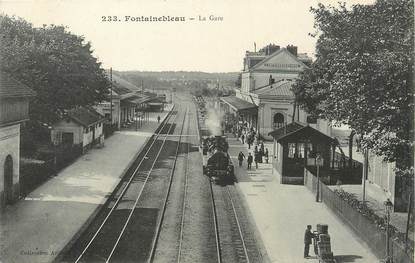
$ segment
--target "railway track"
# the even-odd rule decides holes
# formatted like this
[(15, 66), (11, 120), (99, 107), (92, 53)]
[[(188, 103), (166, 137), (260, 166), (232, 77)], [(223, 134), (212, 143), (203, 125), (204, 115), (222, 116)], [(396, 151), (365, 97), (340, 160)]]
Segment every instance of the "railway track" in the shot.
[[(210, 181), (210, 186), (212, 209), (212, 213), (214, 221), (216, 248), (215, 262), (221, 263), (224, 262), (264, 262), (262, 255), (258, 249), (257, 243), (250, 225), (245, 208), (242, 204), (242, 201), (234, 184), (217, 185), (212, 181)], [(198, 113), (198, 127), (203, 131), (202, 136), (207, 136), (206, 129), (204, 124), (205, 118)], [(214, 260), (212, 256), (212, 262)]]
[(217, 250), (215, 245), (211, 203), (205, 202), (210, 200), (209, 183), (202, 174), (201, 159), (198, 146), (199, 142), (197, 125), (192, 125), (197, 123), (194, 105), (190, 100), (190, 112), (188, 116), (187, 128), (181, 141), (181, 153), (176, 170), (177, 175), (174, 178), (171, 195), (168, 201), (166, 216), (166, 220), (161, 227), (161, 234), (157, 244), (157, 248), (152, 262), (172, 263), (177, 262), (185, 263), (190, 262), (212, 262), (212, 256)]
[[(150, 256), (148, 262), (152, 262), (154, 259), (156, 249), (163, 222), (166, 211), (167, 205), (171, 191), (175, 169), (176, 168), (177, 160), (179, 155), (179, 151), (181, 144), (186, 117), (188, 114), (188, 109), (186, 109), (185, 116), (184, 115), (181, 131), (178, 140), (177, 148), (176, 149), (174, 161), (170, 176), (168, 188), (166, 192), (166, 196), (165, 196), (163, 204), (162, 213), (158, 222), (157, 227), (155, 238), (153, 240), (150, 252)], [(187, 189), (187, 176), (186, 172), (187, 168), (186, 168), (185, 173), (186, 180), (185, 181), (185, 189)], [(184, 205), (183, 212), (184, 214), (185, 212), (185, 207)], [(189, 147), (188, 145), (187, 151), (189, 151)], [(181, 244), (180, 243), (179, 250), (180, 251), (180, 250)], [(179, 251), (179, 256), (180, 258), (180, 253)], [(188, 159), (187, 157), (186, 160)], [(184, 201), (185, 203), (185, 198)], [(187, 167), (187, 163), (186, 166)]]
[[(159, 181), (155, 166), (158, 165), (160, 155), (166, 153), (166, 140), (170, 139), (176, 125), (176, 120), (178, 116), (178, 111), (173, 111), (166, 119), (162, 126), (148, 143), (150, 144), (139, 162), (135, 166), (131, 176), (124, 180), (113, 197), (111, 202), (109, 202), (105, 217), (102, 215), (103, 220), (94, 227), (96, 231), (88, 234), (87, 242), (85, 239), (80, 243), (87, 244), (79, 251), (83, 251), (73, 260), (67, 260), (73, 262), (119, 262), (119, 256), (120, 252), (123, 248), (124, 239), (128, 239), (131, 231), (131, 226), (136, 224), (132, 222), (141, 216), (138, 210), (141, 199), (148, 199), (148, 196), (143, 194), (153, 181)], [(180, 136), (183, 128), (184, 118), (183, 119), (182, 128), (179, 135)]]

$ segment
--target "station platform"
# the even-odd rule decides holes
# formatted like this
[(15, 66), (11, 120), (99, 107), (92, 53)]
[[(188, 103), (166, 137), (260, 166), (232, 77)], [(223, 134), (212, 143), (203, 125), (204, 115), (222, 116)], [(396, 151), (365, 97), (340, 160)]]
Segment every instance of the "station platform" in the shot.
[(5, 211), (0, 215), (0, 262), (14, 262), (19, 263), (32, 262), (52, 262), (66, 245), (77, 237), (85, 226), (90, 222), (110, 195), (121, 179), (130, 164), (135, 158), (157, 128), (160, 125), (157, 120), (157, 115), (163, 120), (171, 109), (173, 105), (169, 105), (163, 112), (151, 112), (148, 120), (137, 131), (130, 129), (115, 132), (112, 136), (106, 139), (104, 147), (91, 149), (85, 154), (79, 157), (76, 161), (59, 172), (57, 176), (51, 178), (28, 195), (13, 205), (6, 207)]
[[(317, 258), (313, 253), (313, 247), (310, 246), (310, 259), (303, 258), (304, 244), (304, 233), (307, 225), (312, 225), (312, 231), (316, 229), (316, 224), (325, 224), (329, 226), (328, 231), (331, 237), (331, 247), (337, 262), (380, 262), (363, 242), (323, 203), (315, 203), (315, 197), (305, 186), (297, 185), (286, 185), (280, 184), (275, 170), (273, 171), (271, 163), (259, 163), (257, 170), (252, 163), (252, 170), (247, 170), (247, 163), (245, 158), (242, 167), (238, 167), (237, 155), (241, 151), (247, 156), (249, 150), (252, 154), (254, 147), (248, 150), (247, 144), (243, 144), (231, 134), (228, 134), (229, 153), (235, 166), (235, 173), (238, 179), (237, 185), (246, 202), (271, 262), (287, 263), (310, 262), (308, 263), (318, 262)], [(269, 161), (272, 162), (272, 143), (265, 143), (265, 148), (268, 148), (270, 155)]]

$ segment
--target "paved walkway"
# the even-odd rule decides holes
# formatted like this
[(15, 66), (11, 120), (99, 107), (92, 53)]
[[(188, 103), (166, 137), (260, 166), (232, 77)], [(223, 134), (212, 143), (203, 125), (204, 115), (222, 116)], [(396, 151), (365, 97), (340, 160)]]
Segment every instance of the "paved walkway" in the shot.
[[(338, 262), (363, 262), (368, 263), (379, 262), (366, 245), (346, 226), (322, 203), (316, 203), (314, 196), (305, 186), (291, 185), (283, 185), (276, 181), (276, 175), (272, 173), (272, 165), (263, 163), (256, 169), (254, 164), (252, 170), (247, 172), (245, 160), (242, 168), (238, 167), (237, 154), (242, 150), (247, 157), (248, 148), (232, 137), (229, 141), (231, 158), (236, 165), (235, 170), (239, 181), (238, 186), (246, 200), (269, 256), (272, 262), (290, 263), (305, 262), (318, 262), (310, 247), (310, 255), (315, 257), (308, 259), (303, 259), (303, 251), (304, 245), (303, 241), (306, 225), (313, 225), (313, 231), (318, 223), (328, 224), (332, 250)], [(267, 143), (265, 147), (272, 153), (272, 145)]]
[(14, 263), (37, 262), (51, 262), (61, 250), (78, 232), (83, 225), (97, 212), (99, 207), (104, 203), (121, 178), (129, 164), (133, 161), (139, 150), (150, 137), (158, 126), (157, 119), (158, 114), (164, 119), (171, 106), (162, 113), (150, 113), (149, 121), (138, 131), (120, 131), (105, 140), (105, 147), (98, 149), (92, 149), (80, 157), (71, 165), (62, 170), (57, 176), (52, 178), (37, 188), (24, 199), (11, 206), (7, 207), (0, 219), (1, 226), (0, 241), (1, 249), (0, 262)]

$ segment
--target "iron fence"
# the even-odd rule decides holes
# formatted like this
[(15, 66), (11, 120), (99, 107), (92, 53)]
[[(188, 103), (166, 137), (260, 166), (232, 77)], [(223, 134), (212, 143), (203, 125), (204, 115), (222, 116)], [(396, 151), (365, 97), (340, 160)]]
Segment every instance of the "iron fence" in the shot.
[[(335, 192), (322, 182), (320, 182), (321, 200), (350, 227), (354, 230), (354, 231), (371, 249), (378, 258), (385, 258), (386, 254), (386, 242), (387, 238), (385, 229), (380, 228), (381, 222), (374, 222), (370, 220), (355, 208), (351, 206), (348, 202), (339, 197)], [(414, 263), (413, 252), (412, 254), (414, 244), (408, 244), (412, 249), (407, 249), (404, 244), (397, 241), (396, 238), (391, 237), (389, 241), (390, 243), (390, 249), (389, 253), (393, 258), (393, 262), (397, 263)], [(304, 168), (305, 180), (305, 185), (311, 192), (316, 193), (317, 189), (317, 179), (311, 172)]]

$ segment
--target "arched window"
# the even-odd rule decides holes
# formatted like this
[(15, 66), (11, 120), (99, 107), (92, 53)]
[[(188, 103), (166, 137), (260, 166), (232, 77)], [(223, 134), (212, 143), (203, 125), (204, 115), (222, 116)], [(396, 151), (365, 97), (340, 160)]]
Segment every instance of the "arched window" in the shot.
[(280, 128), (284, 126), (284, 115), (280, 113), (276, 113), (273, 118), (273, 128), (276, 129)]

